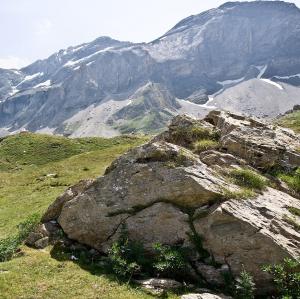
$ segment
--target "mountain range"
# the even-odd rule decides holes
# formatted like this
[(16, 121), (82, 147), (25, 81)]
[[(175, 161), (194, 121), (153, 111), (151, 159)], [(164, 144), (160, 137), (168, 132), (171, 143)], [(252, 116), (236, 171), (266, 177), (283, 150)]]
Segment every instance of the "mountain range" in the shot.
[(149, 43), (134, 43), (115, 40), (109, 37), (101, 37), (91, 42), (61, 50), (46, 59), (37, 61), (19, 70), (0, 69), (0, 134), (4, 135), (26, 129), (30, 131), (67, 135), (72, 137), (85, 136), (115, 136), (120, 134), (137, 132), (152, 133), (161, 131), (174, 115), (184, 113), (197, 117), (203, 117), (212, 109), (218, 108), (260, 117), (272, 118), (284, 113), (300, 102), (300, 11), (294, 4), (281, 1), (257, 1), (253, 2), (228, 2), (215, 9), (191, 16), (181, 21), (164, 35)]

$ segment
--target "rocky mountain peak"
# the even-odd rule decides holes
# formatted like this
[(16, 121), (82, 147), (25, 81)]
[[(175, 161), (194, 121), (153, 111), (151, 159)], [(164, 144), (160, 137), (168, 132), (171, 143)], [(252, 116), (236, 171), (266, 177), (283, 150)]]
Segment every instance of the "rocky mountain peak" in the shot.
[[(24, 127), (29, 130), (64, 134), (75, 136), (112, 136), (127, 132), (157, 132), (162, 130), (174, 114), (187, 113), (193, 116), (201, 117), (216, 107), (234, 112), (242, 112), (248, 115), (271, 118), (284, 113), (300, 102), (300, 57), (299, 53), (300, 41), (300, 10), (293, 4), (281, 1), (253, 1), (251, 2), (229, 2), (219, 7), (184, 19), (164, 35), (152, 42), (136, 44), (114, 40), (108, 37), (100, 37), (94, 41), (65, 49), (55, 53), (45, 60), (40, 60), (18, 71), (0, 71), (0, 127), (11, 133), (18, 131)], [(141, 110), (141, 105), (134, 105), (137, 94), (141, 92), (148, 82), (153, 82), (159, 89), (152, 87), (150, 93), (144, 91), (147, 99), (147, 114), (135, 119)], [(157, 96), (159, 100), (153, 101), (153, 96)]]

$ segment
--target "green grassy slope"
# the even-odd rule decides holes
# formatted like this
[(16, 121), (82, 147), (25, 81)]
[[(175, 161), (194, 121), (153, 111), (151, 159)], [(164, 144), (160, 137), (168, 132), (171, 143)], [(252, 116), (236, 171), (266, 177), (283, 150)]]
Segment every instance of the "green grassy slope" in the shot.
[(300, 111), (296, 111), (296, 112), (291, 113), (284, 116), (279, 119), (276, 123), (277, 123), (281, 126), (292, 129), (297, 133), (300, 133)]
[[(50, 246), (45, 250), (36, 250), (25, 247), (22, 249), (23, 255), (8, 262), (0, 263), (0, 298), (5, 299), (97, 299), (151, 299), (153, 297), (140, 290), (128, 285), (119, 283), (113, 275), (103, 275), (100, 270), (95, 272), (88, 268), (83, 269), (75, 262), (68, 260), (61, 261), (50, 257)], [(170, 294), (167, 298), (174, 299), (179, 297)]]
[(145, 138), (123, 137), (119, 137), (111, 139), (95, 138), (69, 139), (68, 138), (45, 135), (32, 134), (28, 133), (11, 136), (0, 141), (0, 238), (10, 234), (14, 231), (17, 224), (31, 214), (35, 212), (42, 213), (54, 199), (68, 187), (72, 185), (81, 179), (88, 178), (93, 178), (101, 175), (106, 167), (112, 160), (132, 147), (144, 142)]
[[(105, 169), (115, 158), (133, 147), (145, 142), (149, 138), (143, 137), (119, 137), (111, 139), (95, 138), (69, 139), (61, 137), (33, 134), (28, 133), (8, 137), (1, 140), (0, 145), (0, 239), (15, 232), (16, 225), (35, 212), (42, 214), (51, 202), (69, 186), (81, 179), (92, 178), (102, 175)], [(51, 298), (55, 299), (92, 298), (111, 299), (115, 298), (126, 299), (136, 298), (141, 299), (149, 299), (153, 297), (128, 285), (118, 283), (115, 277), (101, 273), (101, 269), (89, 268), (82, 269), (79, 265), (68, 258), (60, 260), (51, 256), (52, 247), (50, 246), (44, 250), (36, 250), (23, 246), (20, 255), (8, 262), (0, 263), (0, 299), (30, 298), (41, 299)], [(168, 298), (179, 298), (174, 295), (168, 295)]]

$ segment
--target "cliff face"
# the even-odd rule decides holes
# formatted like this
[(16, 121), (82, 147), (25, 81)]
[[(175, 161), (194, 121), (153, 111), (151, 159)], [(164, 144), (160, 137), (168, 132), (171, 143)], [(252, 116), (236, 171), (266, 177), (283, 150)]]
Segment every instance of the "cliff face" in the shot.
[[(102, 37), (92, 42), (57, 52), (47, 59), (38, 61), (20, 70), (0, 70), (0, 127), (14, 131), (26, 126), (28, 130), (72, 134), (77, 136), (92, 135), (114, 135), (126, 130), (134, 130), (148, 131), (162, 129), (173, 114), (187, 112), (192, 115), (201, 116), (214, 106), (257, 115), (267, 115), (272, 117), (289, 109), (298, 101), (299, 91), (300, 56), (299, 52), (300, 40), (300, 10), (293, 4), (277, 1), (258, 1), (256, 2), (229, 2), (219, 7), (183, 20), (163, 36), (150, 43), (135, 44), (117, 41), (107, 37)], [(161, 91), (159, 95), (160, 101), (144, 110), (133, 100), (137, 93), (147, 90), (147, 97), (157, 97), (158, 86)], [(252, 79), (257, 80), (255, 92), (249, 93), (242, 82)], [(208, 99), (208, 95), (215, 98), (215, 102), (202, 106)], [(141, 111), (146, 115), (146, 120), (135, 118)], [(265, 93), (272, 93), (272, 101), (265, 100)], [(231, 87), (229, 95), (222, 92)], [(250, 100), (246, 103), (242, 101), (245, 97)], [(147, 122), (144, 127), (139, 124)], [(226, 103), (233, 99), (233, 103)]]

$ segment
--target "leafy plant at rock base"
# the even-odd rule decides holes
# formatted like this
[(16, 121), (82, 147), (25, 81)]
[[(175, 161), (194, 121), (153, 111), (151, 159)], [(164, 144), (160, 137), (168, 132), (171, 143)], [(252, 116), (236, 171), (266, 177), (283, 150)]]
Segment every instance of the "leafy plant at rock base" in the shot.
[(0, 262), (3, 262), (11, 259), (14, 255), (22, 243), (28, 236), (31, 231), (33, 231), (36, 226), (39, 222), (40, 219), (38, 214), (34, 214), (31, 216), (23, 222), (21, 222), (18, 226), (18, 232), (17, 234), (0, 240)]
[(163, 276), (170, 277), (174, 277), (186, 269), (186, 262), (185, 257), (183, 251), (179, 248), (174, 246), (164, 245), (157, 243), (153, 247), (156, 254), (154, 258), (153, 266), (154, 270), (158, 272), (158, 274)]
[(127, 230), (125, 225), (122, 225), (120, 237), (118, 241), (113, 243), (112, 247), (110, 248), (108, 256), (109, 256), (112, 271), (118, 276), (122, 278), (127, 278), (130, 280), (133, 275), (142, 271), (142, 268), (146, 266), (148, 262), (144, 254), (144, 248), (140, 243), (129, 240)]
[(300, 298), (300, 260), (294, 260), (287, 258), (280, 264), (272, 265), (265, 266), (262, 270), (272, 275), (277, 290), (282, 297), (288, 299)]
[(238, 299), (242, 299), (240, 298), (247, 299), (254, 299), (255, 282), (254, 284), (253, 278), (249, 273), (244, 270), (240, 273), (240, 276), (237, 280), (235, 287), (235, 298)]

